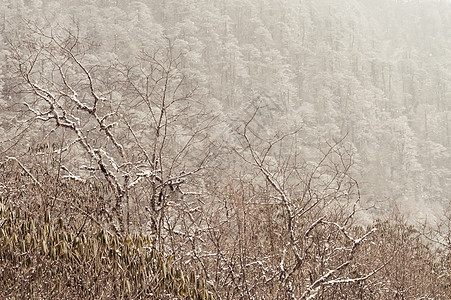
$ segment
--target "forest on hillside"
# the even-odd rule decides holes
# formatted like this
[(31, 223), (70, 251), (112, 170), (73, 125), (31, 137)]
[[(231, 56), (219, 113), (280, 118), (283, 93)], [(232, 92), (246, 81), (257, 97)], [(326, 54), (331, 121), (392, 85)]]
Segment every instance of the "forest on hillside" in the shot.
[(451, 281), (451, 1), (439, 0), (236, 0), (162, 1), (144, 0), (0, 0), (0, 271), (7, 276), (0, 280), (0, 298), (46, 298), (265, 299), (450, 299)]

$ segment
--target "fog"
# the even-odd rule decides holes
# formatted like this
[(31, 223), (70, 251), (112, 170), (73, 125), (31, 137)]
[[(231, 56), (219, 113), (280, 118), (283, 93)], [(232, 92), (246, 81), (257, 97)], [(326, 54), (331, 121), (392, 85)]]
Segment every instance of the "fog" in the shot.
[[(332, 299), (334, 292), (352, 300), (367, 294), (380, 299), (391, 299), (399, 294), (379, 272), (388, 264), (382, 250), (366, 250), (378, 263), (365, 264), (366, 256), (354, 257), (360, 242), (380, 232), (372, 243), (393, 246), (393, 253), (413, 246), (385, 240), (383, 233), (399, 225), (415, 237), (407, 239), (449, 251), (451, 215), (451, 1), (435, 0), (309, 0), (93, 1), (7, 0), (0, 2), (0, 198), (5, 207), (19, 208), (38, 217), (47, 213), (72, 221), (76, 236), (102, 228), (118, 236), (140, 232), (151, 235), (154, 249), (174, 256), (176, 266), (192, 266), (207, 283), (209, 296), (227, 299), (312, 299)], [(347, 294), (339, 287), (366, 280), (374, 278), (361, 293)], [(419, 297), (431, 293), (426, 283), (405, 297)], [(388, 286), (386, 295), (369, 293), (383, 281)], [(446, 299), (446, 287), (435, 298)], [(362, 269), (345, 269), (362, 263)]]

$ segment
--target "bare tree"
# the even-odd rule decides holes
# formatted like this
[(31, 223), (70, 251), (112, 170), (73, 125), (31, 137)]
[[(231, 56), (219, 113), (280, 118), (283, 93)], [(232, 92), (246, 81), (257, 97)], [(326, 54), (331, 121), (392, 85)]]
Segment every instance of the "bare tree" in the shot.
[[(198, 146), (205, 141), (205, 131), (212, 125), (213, 119), (205, 110), (204, 106), (196, 99), (195, 90), (187, 84), (188, 80), (177, 68), (182, 55), (175, 52), (170, 40), (166, 49), (150, 53), (142, 52), (132, 64), (124, 64), (114, 59), (105, 65), (89, 56), (89, 48), (82, 41), (77, 31), (59, 27), (44, 29), (29, 22), (29, 32), (24, 41), (10, 41), (11, 54), (10, 59), (14, 60), (17, 72), (26, 85), (21, 87), (25, 99), (23, 103), (36, 124), (41, 123), (45, 141), (60, 139), (61, 143), (52, 143), (50, 151), (59, 158), (57, 171), (61, 180), (71, 180), (83, 183), (95, 180), (101, 184), (105, 183), (105, 189), (111, 192), (104, 203), (99, 200), (97, 209), (108, 216), (119, 234), (146, 228), (155, 231), (158, 242), (163, 242), (162, 233), (166, 210), (184, 197), (181, 186), (187, 178), (204, 167), (208, 153), (196, 152), (194, 145)], [(192, 122), (194, 115), (196, 122)]]
[[(177, 267), (194, 266), (206, 279), (206, 283), (220, 298), (231, 299), (242, 298), (303, 299), (326, 298), (347, 289), (362, 295), (362, 286), (373, 288), (379, 284), (393, 288), (378, 276), (402, 252), (405, 242), (372, 261), (368, 256), (382, 237), (376, 229), (385, 231), (384, 226), (364, 228), (355, 223), (354, 219), (359, 209), (360, 193), (358, 184), (353, 176), (354, 148), (342, 138), (330, 143), (323, 143), (307, 157), (305, 151), (299, 150), (302, 128), (287, 133), (255, 127), (257, 117), (266, 117), (257, 107), (239, 129), (232, 146), (221, 148), (212, 144), (210, 135), (217, 120), (197, 94), (191, 80), (184, 75), (179, 65), (184, 53), (178, 53), (172, 42), (168, 41), (167, 48), (152, 52), (143, 51), (130, 62), (124, 63), (113, 57), (103, 61), (92, 55), (77, 31), (57, 27), (44, 30), (29, 22), (29, 33), (17, 42), (10, 41), (11, 59), (23, 84), (17, 86), (24, 108), (21, 112), (29, 129), (19, 136), (31, 133), (41, 138), (26, 150), (28, 157), (10, 156), (3, 165), (14, 165), (28, 181), (27, 185), (46, 191), (48, 177), (55, 181), (53, 188), (45, 192), (43, 211), (56, 210), (59, 203), (101, 227), (108, 223), (119, 235), (140, 231), (152, 232), (153, 246), (174, 256)], [(215, 168), (206, 168), (212, 153), (216, 154)], [(63, 197), (59, 193), (63, 186), (72, 195)], [(89, 205), (79, 206), (80, 199), (89, 199)], [(85, 229), (83, 224), (75, 230), (79, 233)], [(51, 175), (43, 177), (39, 168)], [(83, 192), (91, 197), (79, 197)]]
[(295, 142), (302, 130), (296, 130), (287, 134), (279, 133), (267, 138), (252, 123), (259, 112), (258, 108), (244, 125), (240, 134), (242, 146), (234, 150), (241, 161), (245, 161), (245, 166), (235, 168), (224, 175), (228, 180), (221, 184), (208, 182), (203, 199), (208, 203), (191, 212), (191, 217), (183, 218), (184, 230), (179, 235), (179, 259), (185, 263), (196, 263), (216, 292), (226, 299), (242, 298), (246, 299), (259, 298), (307, 299), (329, 294), (338, 287), (355, 284), (368, 280), (385, 266), (389, 260), (367, 266), (364, 273), (356, 272), (357, 265), (367, 263), (361, 252), (367, 249), (370, 238), (377, 229), (361, 230), (353, 220), (359, 208), (359, 188), (352, 176), (353, 153), (341, 139), (333, 144), (326, 144), (325, 150), (320, 149), (317, 163), (303, 161)]

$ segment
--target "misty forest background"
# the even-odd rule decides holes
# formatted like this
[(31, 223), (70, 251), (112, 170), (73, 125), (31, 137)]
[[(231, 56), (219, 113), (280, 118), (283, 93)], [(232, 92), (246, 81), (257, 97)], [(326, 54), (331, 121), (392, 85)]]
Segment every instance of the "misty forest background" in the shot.
[[(74, 224), (66, 229), (79, 235), (103, 228), (114, 237), (141, 232), (151, 234), (156, 251), (172, 255), (171, 264), (182, 270), (193, 270), (206, 281), (189, 291), (182, 285), (159, 285), (162, 294), (171, 293), (188, 298), (205, 288), (199, 297), (244, 298), (393, 299), (424, 297), (447, 299), (451, 288), (449, 231), (451, 188), (451, 1), (333, 0), (111, 1), (90, 1), (4, 0), (0, 2), (0, 160), (2, 165), (0, 188), (4, 210), (18, 208), (47, 223), (46, 213)], [(120, 281), (121, 291), (137, 298), (144, 283)], [(37, 286), (53, 297), (71, 297), (48, 283)], [(18, 294), (17, 280), (4, 283), (3, 296)], [(69, 275), (60, 280), (66, 287)]]

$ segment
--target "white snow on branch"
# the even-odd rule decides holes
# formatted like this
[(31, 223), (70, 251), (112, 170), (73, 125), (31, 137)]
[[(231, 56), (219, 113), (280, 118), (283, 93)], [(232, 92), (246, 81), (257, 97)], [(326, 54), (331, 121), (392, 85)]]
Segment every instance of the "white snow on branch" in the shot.
[(78, 182), (85, 183), (87, 181), (79, 176), (73, 174), (66, 166), (62, 165), (61, 168), (63, 170), (67, 172), (68, 174), (61, 177), (67, 179), (71, 179)]
[(120, 169), (119, 168), (113, 157), (108, 154), (105, 150), (101, 149), (100, 148), (100, 152), (105, 156), (106, 156), (111, 165), (114, 169), (116, 172)]
[(142, 171), (136, 174), (137, 176), (142, 177), (148, 177), (152, 175), (153, 175), (153, 171), (151, 170), (146, 170)]

